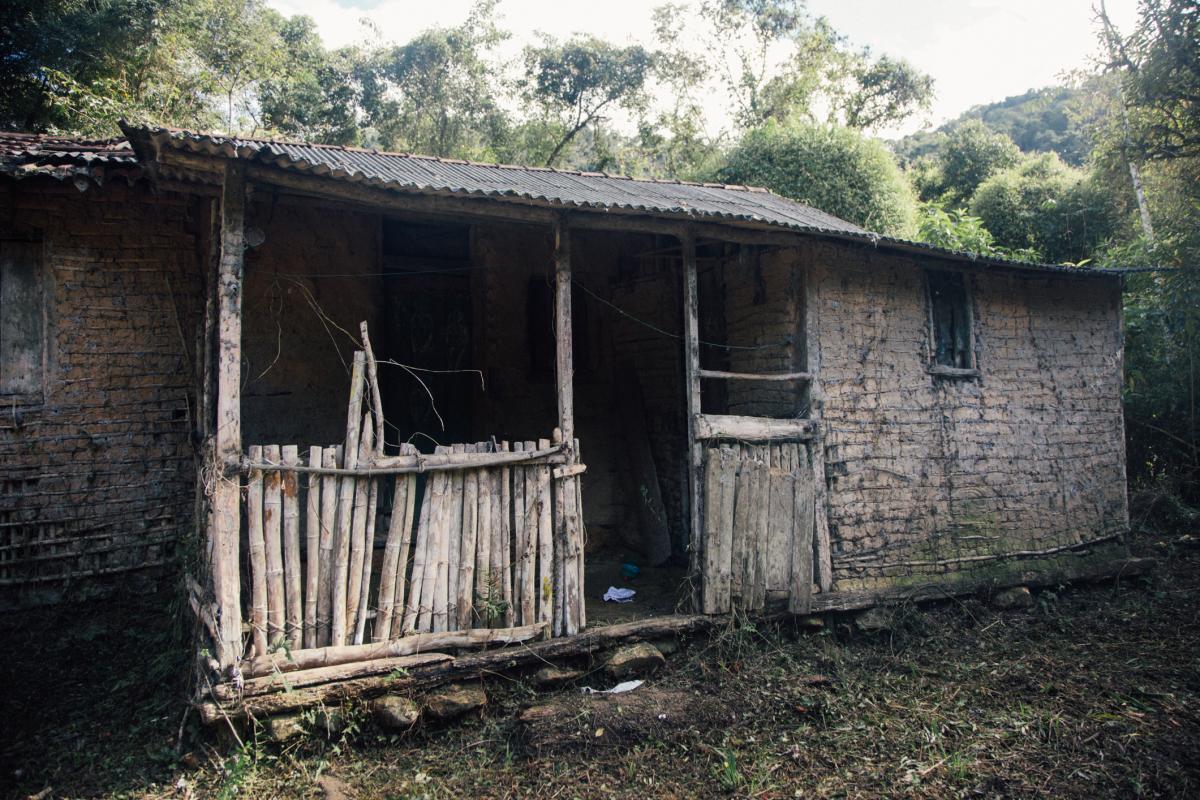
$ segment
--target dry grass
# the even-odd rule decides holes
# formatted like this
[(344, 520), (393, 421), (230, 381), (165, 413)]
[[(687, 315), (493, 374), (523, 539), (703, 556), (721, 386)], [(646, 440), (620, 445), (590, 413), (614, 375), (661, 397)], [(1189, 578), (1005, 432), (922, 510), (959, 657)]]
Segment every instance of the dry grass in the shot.
[[(239, 797), (325, 797), (332, 789), (349, 797), (846, 797), (1189, 797), (1200, 791), (1200, 550), (1149, 541), (1142, 548), (1163, 558), (1163, 568), (1155, 578), (1042, 592), (1031, 611), (995, 612), (977, 600), (901, 610), (894, 631), (872, 637), (854, 634), (844, 622), (816, 636), (735, 623), (717, 637), (692, 642), (626, 706), (606, 701), (607, 730), (595, 737), (597, 718), (581, 696), (560, 695), (559, 706), (579, 702), (580, 714), (568, 717), (562, 735), (521, 725), (516, 714), (542, 698), (518, 680), (491, 682), (487, 714), (442, 730), (421, 730), (399, 737), (381, 735), (355, 713), (345, 734), (330, 742), (312, 740), (280, 750), (253, 741), (222, 752), (194, 741), (186, 745), (200, 766), (186, 768), (171, 751), (179, 721), (177, 694), (160, 679), (147, 686), (138, 671), (154, 667), (146, 611), (123, 607), (110, 632), (97, 633), (101, 620), (83, 621), (81, 635), (45, 636), (32, 619), (4, 624), (10, 657), (0, 670), (5, 694), (0, 709), (7, 726), (0, 758), (13, 797), (53, 785), (54, 796)], [(633, 716), (653, 713), (660, 706), (671, 724), (640, 724)], [(44, 670), (46, 652), (67, 660), (63, 670)], [(831, 685), (815, 686), (797, 676), (831, 676)]]

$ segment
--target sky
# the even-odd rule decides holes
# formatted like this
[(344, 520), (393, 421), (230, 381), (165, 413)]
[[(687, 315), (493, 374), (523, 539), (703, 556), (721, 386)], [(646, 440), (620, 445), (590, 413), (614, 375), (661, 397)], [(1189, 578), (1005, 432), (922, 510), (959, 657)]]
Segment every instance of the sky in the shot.
[[(1096, 51), (1094, 0), (808, 0), (810, 12), (824, 16), (854, 44), (871, 48), (874, 53), (903, 57), (934, 78), (936, 96), (930, 113), (878, 134), (888, 139), (949, 120), (971, 107), (1058, 82), (1064, 73), (1087, 66)], [(619, 43), (652, 44), (651, 11), (657, 0), (502, 0), (499, 10), (501, 26), (513, 33), (512, 52), (535, 40), (538, 30), (561, 38), (582, 31)], [(335, 47), (363, 41), (366, 31), (359, 21), (369, 17), (385, 40), (401, 44), (426, 27), (456, 25), (465, 18), (472, 0), (267, 0), (268, 4), (286, 15), (306, 14), (314, 18), (326, 46)], [(1107, 0), (1109, 14), (1120, 29), (1128, 31), (1136, 19), (1137, 0)], [(721, 116), (721, 108), (713, 107), (709, 116)]]

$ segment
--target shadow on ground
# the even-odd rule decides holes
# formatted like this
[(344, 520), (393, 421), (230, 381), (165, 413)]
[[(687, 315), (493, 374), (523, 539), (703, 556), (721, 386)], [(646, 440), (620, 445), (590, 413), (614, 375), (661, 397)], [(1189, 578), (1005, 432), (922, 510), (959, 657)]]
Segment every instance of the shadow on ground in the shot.
[[(573, 687), (549, 697), (518, 681), (490, 681), (487, 712), (447, 728), (385, 736), (352, 710), (345, 730), (330, 741), (312, 737), (279, 749), (250, 734), (241, 748), (185, 735), (182, 761), (173, 750), (183, 710), (168, 601), (161, 598), (15, 615), (2, 622), (5, 658), (0, 665), (4, 738), (0, 748), (6, 796), (22, 797), (52, 785), (53, 796), (224, 797), (786, 797), (1097, 797), (1200, 795), (1200, 552), (1186, 542), (1139, 541), (1137, 549), (1163, 561), (1157, 576), (1040, 592), (1030, 610), (998, 612), (978, 598), (898, 611), (890, 630), (865, 636), (842, 618), (813, 636), (788, 627), (734, 622), (716, 636), (692, 641), (628, 701), (586, 699)], [(549, 717), (520, 713), (548, 701), (567, 711)], [(580, 683), (602, 686), (607, 679), (593, 670)]]

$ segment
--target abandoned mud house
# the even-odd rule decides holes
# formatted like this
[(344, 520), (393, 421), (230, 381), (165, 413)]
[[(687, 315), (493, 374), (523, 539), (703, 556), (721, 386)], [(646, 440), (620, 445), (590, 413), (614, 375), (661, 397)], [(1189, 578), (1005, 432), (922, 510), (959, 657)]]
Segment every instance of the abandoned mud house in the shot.
[(615, 571), (592, 568), (630, 560), (681, 585), (651, 612), (822, 611), (1054, 575), (1091, 574), (1116, 564), (1127, 523), (1122, 412), (1121, 278), (1101, 271), (996, 261), (887, 238), (757, 188), (664, 182), (129, 127), (123, 139), (95, 142), (16, 134), (0, 135), (0, 584), (6, 605), (50, 599), (103, 577), (181, 562), (220, 677), (265, 675), (274, 669), (381, 663), (415, 651), (579, 634)]

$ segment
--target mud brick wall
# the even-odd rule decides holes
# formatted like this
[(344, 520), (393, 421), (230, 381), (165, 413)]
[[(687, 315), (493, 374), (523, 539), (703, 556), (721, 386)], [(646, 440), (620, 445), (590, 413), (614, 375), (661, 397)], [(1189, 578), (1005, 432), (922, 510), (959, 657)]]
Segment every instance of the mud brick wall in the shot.
[(978, 378), (950, 378), (931, 375), (923, 267), (956, 265), (882, 254), (863, 247), (811, 243), (803, 256), (817, 288), (815, 327), (819, 340), (833, 560), (838, 589), (867, 588), (966, 570), (987, 570), (1000, 556), (1062, 547), (1125, 531), (1128, 525), (1121, 402), (1121, 292), (1115, 279), (996, 271), (967, 271)]
[(190, 530), (194, 497), (190, 410), (195, 407), (191, 372), (202, 305), (201, 243), (207, 220), (207, 203), (115, 182), (81, 191), (71, 184), (42, 178), (0, 183), (0, 235), (9, 238), (41, 237), (45, 315), (44, 395), (0, 398), (0, 606), (57, 600), (67, 591), (95, 583), (86, 576), (109, 575), (167, 562), (176, 556), (176, 543)]
[(247, 227), (258, 227), (266, 237), (262, 244), (246, 251), (243, 309), (243, 376), (242, 393), (243, 439), (244, 444), (297, 444), (305, 454), (310, 445), (330, 445), (344, 441), (353, 352), (360, 347), (359, 322), (367, 320), (377, 354), (385, 358), (386, 344), (381, 330), (382, 298), (378, 215), (349, 211), (325, 202), (280, 199), (266, 194), (254, 198), (247, 211)]

